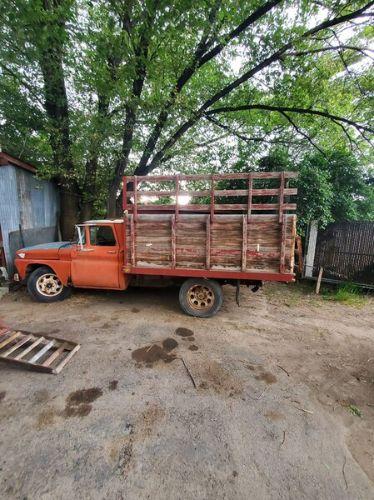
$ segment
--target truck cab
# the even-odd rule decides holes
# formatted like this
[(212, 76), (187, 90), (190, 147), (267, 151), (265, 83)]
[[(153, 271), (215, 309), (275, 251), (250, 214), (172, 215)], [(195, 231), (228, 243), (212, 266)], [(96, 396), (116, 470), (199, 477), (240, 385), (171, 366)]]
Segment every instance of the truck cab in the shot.
[(127, 287), (129, 280), (123, 273), (123, 257), (124, 251), (123, 220), (92, 220), (76, 226), (76, 231), (74, 240), (70, 242), (60, 242), (48, 243), (20, 249), (16, 253), (15, 263), (18, 273), (18, 280), (27, 280), (28, 291), (37, 300), (45, 302), (51, 302), (65, 299), (70, 293), (70, 286), (88, 288), (123, 290)]

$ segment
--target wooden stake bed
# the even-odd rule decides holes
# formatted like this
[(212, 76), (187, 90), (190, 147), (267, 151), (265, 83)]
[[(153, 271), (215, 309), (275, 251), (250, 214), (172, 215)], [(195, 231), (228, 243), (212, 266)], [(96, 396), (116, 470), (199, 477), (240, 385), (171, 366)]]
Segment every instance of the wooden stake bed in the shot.
[[(223, 279), (270, 281), (294, 281), (294, 258), (296, 231), (296, 204), (291, 200), (297, 195), (297, 189), (288, 185), (296, 180), (297, 172), (254, 172), (237, 174), (123, 177), (124, 236), (125, 240), (124, 271), (130, 274), (145, 274)], [(182, 197), (186, 203), (181, 203)]]
[(0, 361), (4, 361), (8, 363), (25, 367), (38, 371), (49, 373), (58, 374), (72, 357), (79, 349), (80, 345), (73, 342), (53, 337), (3, 328), (0, 328)]

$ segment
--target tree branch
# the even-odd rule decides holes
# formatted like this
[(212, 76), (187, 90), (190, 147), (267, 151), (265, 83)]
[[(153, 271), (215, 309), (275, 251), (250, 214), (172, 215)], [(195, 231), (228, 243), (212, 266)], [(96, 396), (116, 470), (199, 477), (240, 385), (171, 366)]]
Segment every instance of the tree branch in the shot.
[(220, 1), (214, 4), (210, 12), (208, 22), (208, 28), (204, 32), (201, 39), (196, 48), (191, 62), (186, 67), (179, 77), (175, 86), (170, 93), (169, 97), (158, 117), (155, 125), (148, 139), (142, 157), (134, 174), (143, 176), (146, 171), (148, 161), (152, 154), (160, 137), (162, 131), (169, 115), (169, 111), (175, 102), (176, 98), (183, 88), (194, 74), (200, 68), (219, 54), (231, 41), (237, 37), (283, 0), (270, 0), (257, 9), (232, 31), (223, 37), (222, 41), (208, 52), (204, 53), (208, 47), (208, 38), (211, 28), (214, 24)]
[(289, 122), (294, 128), (298, 134), (302, 135), (306, 140), (324, 156), (326, 156), (323, 150), (314, 142), (310, 136), (300, 129), (297, 125), (291, 118), (288, 114), (283, 111), (281, 111), (281, 113)]
[(266, 135), (262, 137), (247, 137), (228, 126), (215, 119), (210, 116), (205, 116), (206, 119), (218, 127), (228, 132), (229, 133), (225, 135), (230, 135), (234, 136), (243, 141), (247, 143), (256, 142), (260, 143), (279, 144), (290, 144), (290, 141), (274, 139), (275, 140), (268, 139)]
[[(275, 52), (263, 60), (246, 72), (241, 76), (226, 86), (202, 104), (200, 108), (184, 123), (177, 129), (154, 156), (151, 162), (142, 168), (142, 175), (147, 174), (155, 168), (163, 161), (165, 161), (165, 154), (167, 150), (174, 146), (175, 143), (205, 114), (207, 109), (227, 95), (242, 84), (250, 79), (259, 72), (281, 58), (288, 50), (294, 46), (296, 42), (303, 40), (319, 32), (337, 25), (344, 23), (360, 16), (374, 4), (374, 0), (372, 0), (362, 7), (348, 14), (327, 20), (314, 27), (295, 39), (288, 42)], [(350, 123), (355, 127), (355, 121)], [(339, 120), (340, 117), (334, 117)], [(287, 109), (282, 110), (287, 112)]]
[(13, 78), (22, 86), (30, 92), (30, 96), (31, 94), (44, 109), (44, 103), (42, 100), (36, 93), (32, 86), (27, 83), (22, 77), (5, 65), (4, 63), (0, 62), (0, 67)]
[(258, 8), (239, 25), (236, 28), (226, 35), (223, 36), (222, 41), (213, 48), (200, 59), (198, 67), (200, 67), (209, 61), (220, 53), (232, 40), (236, 38), (255, 22), (257, 21), (276, 6), (284, 0), (270, 0), (263, 5)]
[(334, 115), (328, 112), (314, 109), (282, 106), (276, 106), (261, 104), (248, 104), (250, 105), (233, 106), (221, 107), (206, 112), (205, 115), (209, 116), (215, 114), (241, 111), (248, 110), (261, 110), (272, 111), (281, 113), (286, 112), (319, 116), (327, 118), (333, 121), (341, 122), (354, 127), (359, 131), (365, 131), (370, 133), (374, 133), (374, 130), (367, 126), (358, 123), (350, 119)]
[(349, 50), (358, 52), (365, 56), (367, 56), (366, 52), (374, 52), (373, 50), (367, 47), (359, 47), (347, 45), (342, 45), (325, 47), (317, 49), (313, 49), (301, 51), (287, 52), (284, 57), (290, 56), (294, 57), (298, 57), (313, 54), (335, 50)]

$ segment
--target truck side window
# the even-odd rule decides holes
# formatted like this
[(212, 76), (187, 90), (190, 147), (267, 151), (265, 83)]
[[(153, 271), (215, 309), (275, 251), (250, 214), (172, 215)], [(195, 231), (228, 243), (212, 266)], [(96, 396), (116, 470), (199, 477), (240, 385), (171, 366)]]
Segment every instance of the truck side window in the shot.
[(90, 244), (93, 246), (116, 246), (116, 242), (112, 227), (104, 225), (102, 226), (90, 226), (89, 230), (90, 234)]

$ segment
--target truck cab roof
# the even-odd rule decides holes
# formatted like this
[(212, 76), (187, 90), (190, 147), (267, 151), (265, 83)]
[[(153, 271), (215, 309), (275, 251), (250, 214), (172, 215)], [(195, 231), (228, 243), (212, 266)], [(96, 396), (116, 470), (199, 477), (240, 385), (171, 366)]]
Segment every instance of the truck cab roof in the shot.
[(123, 219), (100, 219), (96, 220), (89, 220), (82, 223), (83, 224), (93, 224), (91, 225), (99, 224), (109, 223), (108, 224), (114, 223), (119, 224), (123, 223)]

